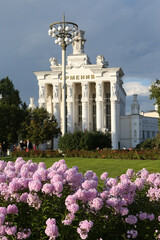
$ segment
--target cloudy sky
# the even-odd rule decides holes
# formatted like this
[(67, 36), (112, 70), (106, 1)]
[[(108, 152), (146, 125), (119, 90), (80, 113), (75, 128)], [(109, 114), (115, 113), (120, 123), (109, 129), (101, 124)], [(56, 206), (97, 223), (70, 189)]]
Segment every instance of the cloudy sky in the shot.
[[(103, 55), (108, 62), (110, 67), (121, 67), (125, 73), (124, 82), (124, 87), (127, 93), (127, 111), (130, 111), (130, 103), (134, 93), (139, 94), (138, 98), (141, 104), (141, 110), (146, 111), (153, 109), (153, 101), (149, 100), (149, 87), (156, 78), (160, 80), (160, 13), (159, 15), (160, 4), (159, 0), (85, 0), (0, 0), (0, 79), (7, 76), (11, 79), (15, 86), (20, 92), (21, 99), (29, 105), (29, 98), (34, 97), (37, 106), (38, 94), (38, 87), (36, 77), (32, 72), (42, 70), (50, 70), (49, 57), (56, 57), (61, 64), (61, 47), (55, 45), (53, 39), (48, 36), (49, 25), (54, 22), (58, 21), (62, 21), (63, 12), (65, 12), (66, 20), (77, 23), (80, 29), (85, 31), (85, 37), (87, 41), (85, 45), (85, 51), (88, 55), (92, 63), (96, 63), (96, 55)], [(67, 54), (72, 54), (72, 46), (67, 47)]]

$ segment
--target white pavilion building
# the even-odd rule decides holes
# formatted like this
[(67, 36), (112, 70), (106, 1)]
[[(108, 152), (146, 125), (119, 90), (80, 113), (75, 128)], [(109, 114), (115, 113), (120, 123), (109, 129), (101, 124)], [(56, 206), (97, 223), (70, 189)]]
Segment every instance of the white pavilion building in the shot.
[[(76, 130), (81, 130), (110, 132), (112, 141), (112, 148), (115, 149), (122, 148), (124, 144), (130, 147), (133, 147), (126, 144), (126, 140), (124, 141), (123, 131), (129, 131), (128, 125), (124, 126), (120, 123), (125, 120), (125, 115), (126, 93), (123, 87), (123, 79), (124, 73), (120, 67), (110, 68), (108, 66), (108, 62), (106, 62), (104, 56), (98, 55), (96, 59), (96, 64), (91, 64), (89, 57), (84, 51), (84, 45), (86, 40), (84, 38), (84, 31), (80, 30), (78, 34), (74, 39), (73, 46), (73, 53), (67, 57), (66, 72), (66, 78), (67, 94), (66, 98), (67, 116), (66, 115), (67, 123), (67, 132), (73, 132)], [(37, 78), (39, 87), (39, 107), (45, 107), (49, 112), (55, 116), (60, 127), (61, 127), (62, 123), (62, 65), (57, 63), (57, 59), (53, 57), (49, 59), (51, 71), (42, 71), (34, 72)], [(56, 148), (57, 145), (56, 140), (54, 147)]]

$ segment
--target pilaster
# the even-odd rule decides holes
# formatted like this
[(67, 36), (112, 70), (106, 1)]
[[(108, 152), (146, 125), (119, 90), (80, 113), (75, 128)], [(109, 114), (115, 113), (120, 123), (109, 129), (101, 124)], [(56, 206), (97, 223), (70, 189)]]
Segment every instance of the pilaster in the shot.
[(81, 84), (82, 86), (82, 131), (88, 130), (89, 129), (88, 122), (88, 109), (89, 99), (88, 82), (85, 82)]
[(74, 124), (73, 125), (74, 120), (73, 105), (73, 84), (71, 83), (72, 84), (67, 84), (67, 132), (69, 132), (73, 133), (74, 129), (73, 130)]
[(45, 84), (39, 84), (39, 98), (38, 102), (39, 104), (39, 108), (43, 107), (44, 109), (45, 107), (45, 90), (46, 92), (45, 88)]
[(101, 131), (103, 127), (103, 121), (102, 108), (103, 94), (102, 96), (103, 90), (103, 86), (102, 82), (97, 82), (96, 85), (96, 117), (97, 131)]
[(111, 133), (112, 145), (112, 149), (118, 149), (118, 87), (116, 82), (111, 82), (110, 87), (111, 85), (111, 90), (110, 88), (111, 94), (111, 100), (110, 98), (111, 102)]

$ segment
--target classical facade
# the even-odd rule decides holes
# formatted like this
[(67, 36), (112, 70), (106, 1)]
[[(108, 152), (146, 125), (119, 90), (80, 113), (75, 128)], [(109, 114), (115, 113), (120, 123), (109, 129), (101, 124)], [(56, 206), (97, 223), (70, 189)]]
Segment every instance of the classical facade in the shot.
[[(96, 64), (91, 64), (89, 57), (84, 51), (84, 45), (86, 40), (84, 38), (84, 31), (80, 30), (78, 34), (74, 39), (73, 46), (73, 53), (67, 57), (66, 72), (66, 80), (67, 94), (66, 99), (67, 117), (66, 115), (67, 123), (67, 132), (73, 132), (76, 130), (86, 130), (93, 131), (97, 130), (111, 132), (113, 150), (119, 148), (120, 136), (120, 116), (125, 115), (125, 102), (126, 94), (123, 86), (123, 82), (122, 78), (124, 74), (120, 67), (112, 68), (108, 68), (108, 62), (106, 62), (104, 56), (98, 55), (96, 59)], [(62, 65), (58, 64), (57, 59), (53, 57), (49, 59), (51, 71), (42, 71), (34, 72), (38, 80), (39, 90), (39, 107), (43, 106), (52, 114), (56, 117), (60, 127), (62, 123), (61, 113), (62, 109)]]
[(146, 113), (140, 112), (140, 106), (138, 102), (137, 94), (136, 94), (134, 95), (133, 96), (133, 101), (131, 105), (131, 113), (130, 115), (122, 116), (120, 118), (120, 148), (123, 148), (124, 145), (127, 149), (131, 148), (135, 148), (137, 144), (138, 144), (149, 138), (153, 138), (156, 137), (156, 136), (159, 131), (158, 124), (158, 120), (159, 116), (156, 108), (155, 111), (147, 112)]

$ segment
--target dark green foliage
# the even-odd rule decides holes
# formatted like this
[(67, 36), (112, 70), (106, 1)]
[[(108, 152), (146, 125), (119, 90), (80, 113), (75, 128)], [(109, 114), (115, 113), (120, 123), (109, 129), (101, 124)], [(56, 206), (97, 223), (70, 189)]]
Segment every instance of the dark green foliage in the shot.
[(1, 102), (7, 104), (7, 105), (11, 105), (13, 104), (17, 106), (18, 106), (22, 103), (19, 95), (19, 91), (15, 89), (14, 90), (14, 86), (11, 80), (7, 77), (0, 80), (0, 94), (2, 94), (2, 98)]
[(160, 149), (160, 132), (159, 134), (157, 134), (156, 138), (148, 139), (147, 139), (141, 143), (136, 146), (136, 149)]
[(136, 146), (136, 149), (152, 149), (156, 147), (156, 139), (154, 138), (152, 139), (147, 139)]
[[(16, 143), (18, 139), (18, 131), (24, 119), (24, 109), (21, 105), (21, 100), (19, 95), (19, 91), (14, 89), (14, 85), (13, 84), (9, 79), (8, 77), (1, 79), (0, 82), (0, 94), (2, 94), (2, 98), (0, 101), (0, 142), (6, 141), (9, 144)], [(22, 105), (25, 106), (25, 104)]]
[[(150, 99), (155, 99), (155, 102), (158, 106), (158, 112), (160, 116), (160, 80), (156, 79), (157, 80), (153, 83), (152, 84), (150, 90)], [(160, 125), (160, 119), (159, 121), (159, 127)]]
[(82, 150), (80, 149), (87, 150), (93, 150), (97, 148), (103, 149), (104, 148), (111, 148), (111, 139), (109, 134), (107, 134), (100, 132), (90, 132), (86, 131), (84, 132), (80, 131), (76, 131), (72, 134), (73, 133), (66, 133), (65, 135), (60, 138), (58, 146), (62, 151), (71, 150)]
[(59, 133), (60, 135), (60, 130), (58, 127), (57, 121), (56, 121), (55, 117), (50, 115), (46, 109), (37, 107), (34, 110), (28, 109), (26, 111), (25, 121), (23, 123), (20, 130), (20, 134), (23, 140), (24, 139), (29, 139), (38, 146), (40, 143), (44, 143), (48, 141), (53, 139), (54, 137), (58, 137)]

